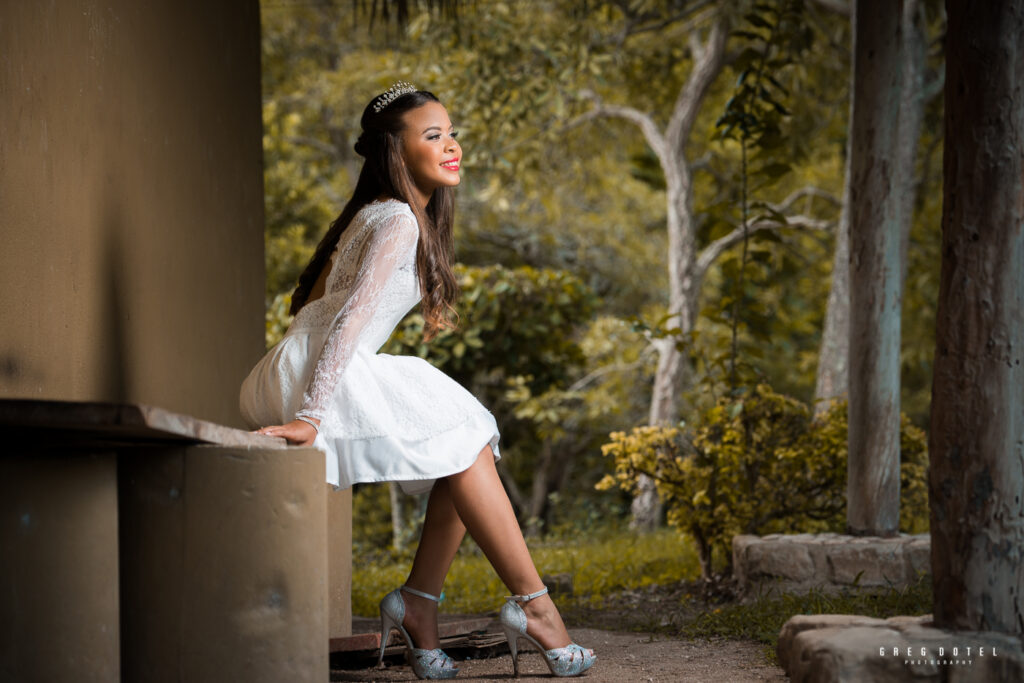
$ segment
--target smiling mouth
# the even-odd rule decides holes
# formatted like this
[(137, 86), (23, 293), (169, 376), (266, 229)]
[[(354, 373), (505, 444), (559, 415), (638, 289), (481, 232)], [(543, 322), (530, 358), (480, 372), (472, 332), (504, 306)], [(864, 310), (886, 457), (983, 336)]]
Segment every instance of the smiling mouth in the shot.
[(458, 160), (454, 160), (440, 164), (444, 169), (456, 171), (460, 169), (460, 165)]

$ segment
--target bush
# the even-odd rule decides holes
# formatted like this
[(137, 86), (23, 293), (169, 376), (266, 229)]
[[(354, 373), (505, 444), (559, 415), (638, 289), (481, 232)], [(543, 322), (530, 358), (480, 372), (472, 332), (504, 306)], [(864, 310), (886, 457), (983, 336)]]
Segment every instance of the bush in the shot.
[[(601, 447), (604, 454), (614, 457), (616, 471), (598, 483), (598, 489), (621, 488), (634, 493), (640, 473), (652, 477), (667, 508), (668, 524), (691, 535), (696, 541), (704, 578), (712, 577), (716, 563), (731, 572), (731, 538), (738, 534), (839, 531), (845, 527), (847, 423), (845, 402), (835, 402), (822, 417), (815, 420), (808, 405), (777, 393), (765, 384), (758, 384), (744, 396), (723, 397), (702, 415), (699, 427), (689, 430), (677, 427), (644, 426), (610, 434), (611, 442)], [(916, 532), (927, 530), (926, 437), (904, 416), (901, 421), (901, 530)]]

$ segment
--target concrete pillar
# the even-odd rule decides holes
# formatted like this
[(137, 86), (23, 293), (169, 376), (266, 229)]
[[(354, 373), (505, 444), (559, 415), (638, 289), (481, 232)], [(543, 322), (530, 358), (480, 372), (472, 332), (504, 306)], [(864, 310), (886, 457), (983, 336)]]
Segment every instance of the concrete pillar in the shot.
[(328, 573), (329, 579), (328, 592), (329, 628), (330, 638), (341, 638), (352, 635), (352, 607), (351, 596), (352, 574), (352, 489), (334, 490), (333, 486), (328, 485), (327, 503), (328, 563)]
[(212, 683), (235, 681), (277, 683), (281, 681), (326, 681), (328, 677), (328, 590), (327, 492), (323, 483), (323, 453), (313, 449), (266, 450), (212, 446), (142, 449), (122, 457), (120, 468), (123, 669), (125, 681)]
[(0, 661), (0, 679), (28, 683), (50, 683), (58, 681), (107, 682), (120, 680), (117, 469), (114, 453), (65, 453), (13, 446), (19, 454), (6, 453), (0, 460)]

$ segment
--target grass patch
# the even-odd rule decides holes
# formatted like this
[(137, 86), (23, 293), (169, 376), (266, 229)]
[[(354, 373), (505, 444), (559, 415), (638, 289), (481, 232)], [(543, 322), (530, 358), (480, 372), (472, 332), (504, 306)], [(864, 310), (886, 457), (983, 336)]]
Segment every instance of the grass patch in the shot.
[[(535, 564), (542, 575), (567, 573), (573, 576), (574, 598), (559, 598), (559, 605), (596, 605), (615, 592), (696, 579), (700, 573), (695, 546), (691, 540), (670, 529), (637, 535), (625, 529), (615, 528), (549, 538), (529, 543)], [(507, 591), (475, 544), (468, 540), (456, 555), (445, 585), (446, 598), (440, 610), (450, 613), (488, 613), (500, 608)], [(404, 581), (411, 565), (411, 557), (376, 552), (355, 556), (352, 594), (354, 615), (376, 616), (379, 600)]]
[(931, 613), (933, 604), (931, 576), (922, 576), (912, 585), (899, 589), (891, 587), (883, 589), (848, 589), (832, 596), (816, 589), (804, 595), (774, 594), (770, 592), (748, 603), (727, 603), (700, 614), (681, 629), (681, 634), (693, 638), (719, 637), (760, 641), (764, 644), (769, 661), (776, 662), (775, 650), (780, 629), (790, 617), (800, 614), (847, 614), (883, 618), (901, 615), (921, 615)]

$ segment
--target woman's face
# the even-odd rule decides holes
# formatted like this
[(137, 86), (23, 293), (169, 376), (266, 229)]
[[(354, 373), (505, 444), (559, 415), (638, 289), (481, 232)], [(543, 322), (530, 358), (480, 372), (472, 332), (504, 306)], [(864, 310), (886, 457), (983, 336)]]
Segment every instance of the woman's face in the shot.
[(401, 135), (404, 161), (420, 193), (428, 200), (436, 188), (444, 186), (457, 186), (460, 182), (459, 172), (462, 154), (461, 148), (456, 139), (457, 134), (444, 107), (438, 102), (430, 102), (407, 112), (403, 116), (405, 127)]

